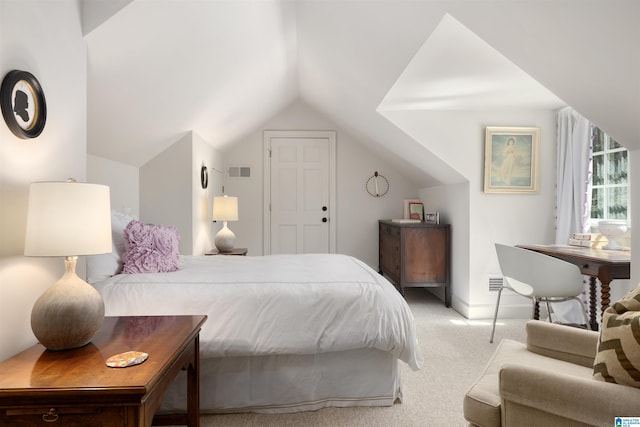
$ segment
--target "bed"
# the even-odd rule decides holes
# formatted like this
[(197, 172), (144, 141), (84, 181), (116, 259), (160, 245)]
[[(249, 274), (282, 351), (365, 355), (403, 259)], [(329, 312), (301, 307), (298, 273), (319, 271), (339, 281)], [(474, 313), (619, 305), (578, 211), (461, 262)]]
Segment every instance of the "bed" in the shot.
[[(399, 362), (407, 363), (415, 371), (422, 367), (422, 358), (416, 340), (413, 316), (404, 299), (387, 280), (362, 262), (350, 256), (333, 254), (311, 254), (307, 255), (239, 256), (180, 256), (178, 271), (158, 273), (118, 274), (89, 280), (104, 298), (106, 316), (206, 314), (208, 318), (200, 334), (201, 409), (202, 413), (249, 412), (273, 413), (313, 410), (329, 406), (388, 406), (402, 399)], [(167, 413), (186, 409), (186, 376), (180, 377), (166, 393), (162, 409)]]

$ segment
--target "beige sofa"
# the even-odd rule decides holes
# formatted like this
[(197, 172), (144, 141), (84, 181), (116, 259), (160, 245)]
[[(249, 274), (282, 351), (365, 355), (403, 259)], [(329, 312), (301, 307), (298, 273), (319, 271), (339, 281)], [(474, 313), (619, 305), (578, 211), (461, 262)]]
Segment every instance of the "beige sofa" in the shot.
[(498, 346), (494, 355), (483, 373), (466, 394), (463, 405), (465, 418), (471, 425), (485, 427), (496, 426), (531, 427), (614, 426), (614, 417), (640, 417), (640, 389), (632, 387), (599, 381), (592, 378), (594, 361), (599, 333), (541, 321), (531, 320), (526, 325), (527, 345), (510, 340), (503, 340)]

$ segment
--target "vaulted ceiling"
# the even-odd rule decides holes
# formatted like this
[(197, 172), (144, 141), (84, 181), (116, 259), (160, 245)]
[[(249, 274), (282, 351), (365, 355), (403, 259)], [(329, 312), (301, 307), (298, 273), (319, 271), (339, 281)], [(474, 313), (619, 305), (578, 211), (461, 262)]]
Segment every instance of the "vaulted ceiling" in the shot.
[[(460, 181), (460, 175), (384, 117), (382, 110), (554, 109), (568, 103), (632, 148), (640, 148), (640, 54), (638, 49), (640, 8), (635, 0), (440, 0), (333, 0), (117, 0), (102, 3), (83, 0), (83, 25), (88, 47), (88, 152), (139, 167), (192, 129), (220, 151), (250, 133), (298, 98), (304, 101), (372, 149), (399, 165), (422, 187)], [(606, 32), (593, 32), (598, 27), (606, 28)]]

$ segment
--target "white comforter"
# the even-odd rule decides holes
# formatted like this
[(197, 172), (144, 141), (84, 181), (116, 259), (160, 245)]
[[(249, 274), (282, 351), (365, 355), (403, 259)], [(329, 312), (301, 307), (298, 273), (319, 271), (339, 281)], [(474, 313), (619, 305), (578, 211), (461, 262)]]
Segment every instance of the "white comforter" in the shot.
[(144, 274), (120, 274), (94, 284), (103, 297), (107, 316), (207, 314), (208, 318), (200, 334), (201, 356), (206, 357), (287, 354), (308, 354), (364, 348), (374, 348), (392, 353), (414, 369), (422, 368), (422, 357), (416, 343), (413, 315), (403, 298), (387, 280), (358, 259), (342, 255), (313, 254), (303, 255), (182, 257), (181, 270), (170, 273)]

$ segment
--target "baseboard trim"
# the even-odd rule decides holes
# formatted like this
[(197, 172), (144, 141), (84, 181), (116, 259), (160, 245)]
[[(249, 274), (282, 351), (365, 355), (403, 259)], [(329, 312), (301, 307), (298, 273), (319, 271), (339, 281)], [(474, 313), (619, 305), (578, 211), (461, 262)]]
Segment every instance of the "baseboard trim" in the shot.
[[(474, 320), (483, 319), (492, 319), (495, 312), (495, 302), (488, 304), (477, 304), (471, 305), (455, 296), (452, 297), (452, 308), (468, 319)], [(498, 319), (502, 318), (519, 319), (526, 319), (532, 317), (532, 307), (530, 302), (512, 302), (503, 300), (501, 302), (498, 314)]]

